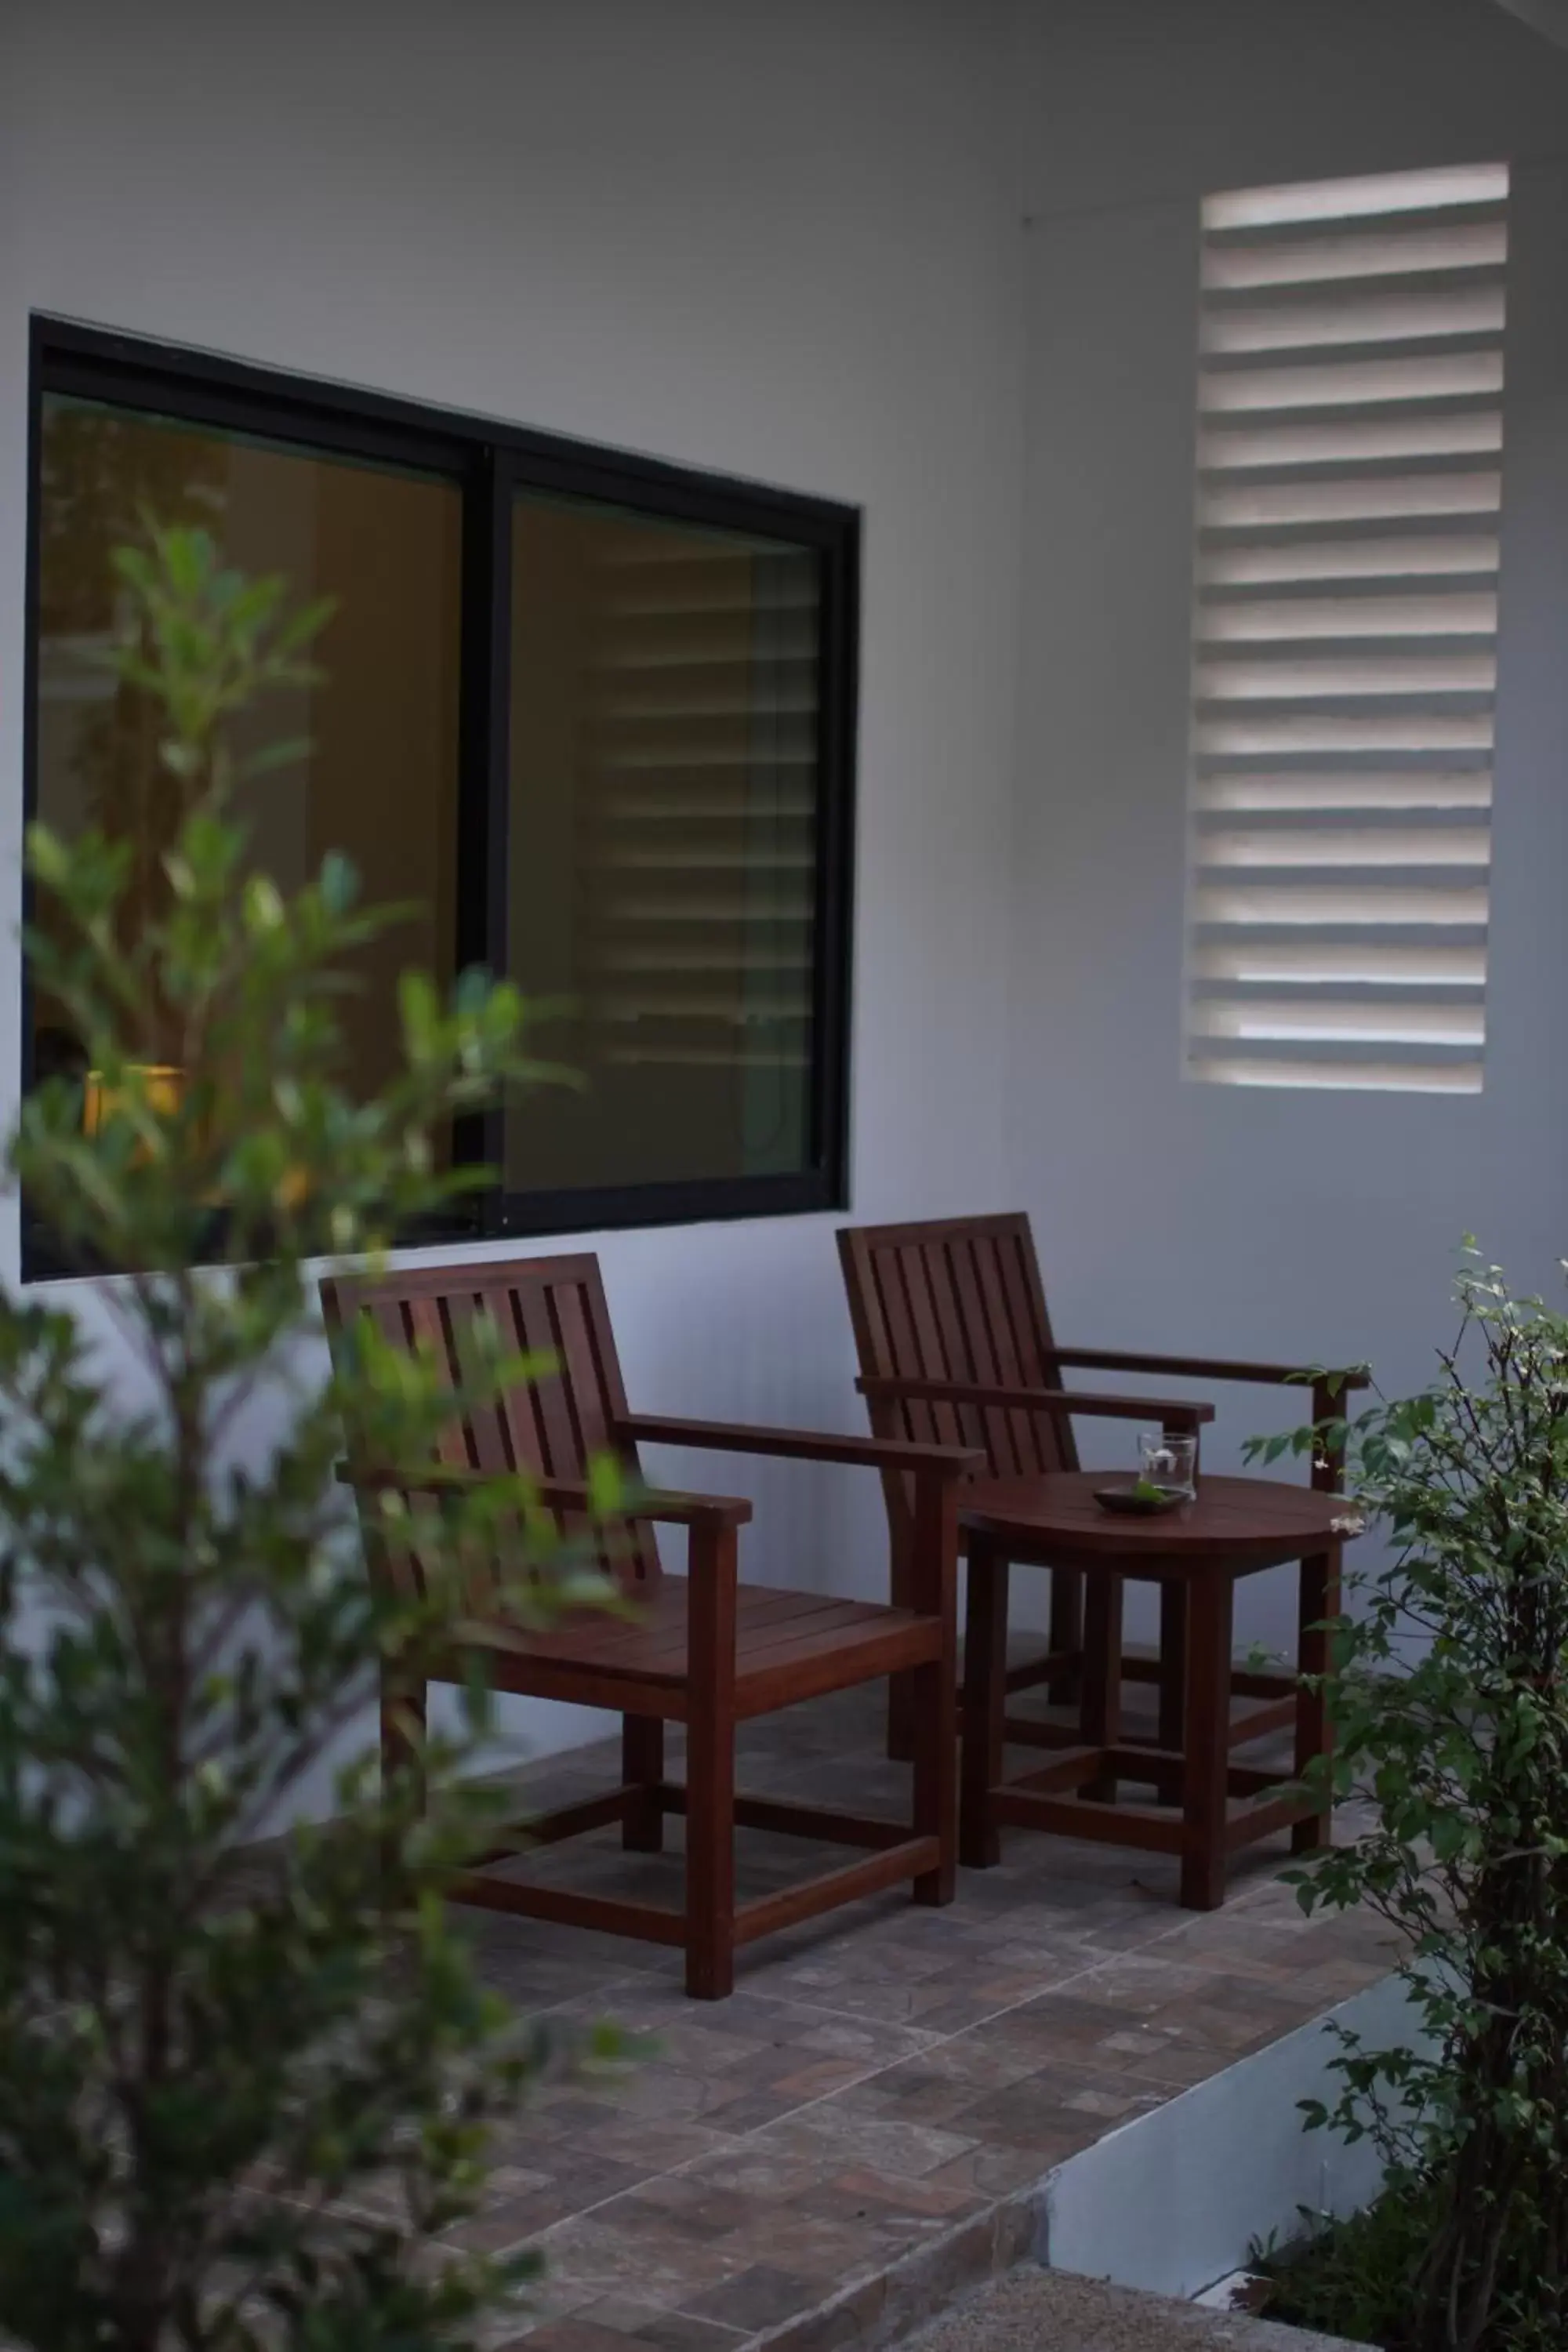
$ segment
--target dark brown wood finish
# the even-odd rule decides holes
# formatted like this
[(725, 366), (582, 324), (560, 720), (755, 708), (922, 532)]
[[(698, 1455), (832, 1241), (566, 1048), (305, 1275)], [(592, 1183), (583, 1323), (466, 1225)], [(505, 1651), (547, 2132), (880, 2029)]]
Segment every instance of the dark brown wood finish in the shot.
[[(1058, 1356), (1027, 1216), (1010, 1214), (839, 1230), (838, 1248), (871, 1426), (879, 1437), (969, 1444), (983, 1448), (989, 1475), (1025, 1478), (1078, 1467), (1072, 1413), (1149, 1422), (1194, 1434), (1212, 1415), (1212, 1407), (1184, 1401), (1068, 1393), (1056, 1377)], [(1046, 1683), (1058, 1697), (1075, 1688), (1083, 1650), (1082, 1581), (1074, 1572), (1052, 1572), (1049, 1639), (1045, 1657), (1011, 1670), (1012, 1690)], [(896, 1599), (903, 1597), (900, 1568), (910, 1543), (908, 1481), (894, 1473), (883, 1480), (894, 1550)], [(889, 1750), (908, 1754), (911, 1717), (908, 1686), (895, 1685), (890, 1702)]]
[[(1013, 1392), (1053, 1389), (1047, 1353), (1052, 1336), (1025, 1219), (1003, 1217), (839, 1230), (837, 1242), (859, 1361), (873, 1432), (880, 1438), (978, 1444), (994, 1475), (1026, 1475), (1078, 1466), (1070, 1423), (1042, 1404), (1016, 1401)], [(1053, 1579), (1049, 1655), (1037, 1678), (1055, 1678), (1062, 1687), (1075, 1669), (1081, 1645), (1081, 1592), (1076, 1578)], [(893, 1548), (895, 1599), (902, 1599), (910, 1540), (910, 1496), (907, 1479), (890, 1473), (882, 1480)], [(889, 1749), (907, 1755), (911, 1736), (912, 1701), (907, 1686), (895, 1686), (890, 1697)], [(930, 1384), (983, 1385), (998, 1393), (993, 1402), (949, 1400)], [(905, 1392), (892, 1382), (922, 1384)]]
[(989, 1796), (1004, 1780), (1005, 1733), (1005, 1712), (1009, 1559), (1005, 1549), (976, 1538), (968, 1545), (968, 1559), (961, 1771), (960, 1862), (971, 1868), (989, 1867), (999, 1860), (999, 1835)]
[[(465, 1873), (454, 1894), (475, 1904), (684, 1948), (688, 1992), (716, 2000), (731, 1990), (736, 1949), (774, 1930), (904, 1881), (922, 1904), (952, 1900), (956, 1851), (955, 1619), (958, 1483), (983, 1457), (962, 1444), (892, 1442), (629, 1413), (596, 1259), (590, 1255), (421, 1269), (322, 1284), (323, 1308), (335, 1343), (363, 1315), (397, 1346), (426, 1349), (457, 1391), (476, 1318), (485, 1316), (534, 1370), (482, 1412), (455, 1410), (431, 1462), (390, 1466), (349, 1463), (342, 1473), (365, 1499), (389, 1490), (409, 1498), (415, 1538), (396, 1549), (369, 1536), (373, 1573), (417, 1580), (417, 1518), (456, 1484), (516, 1476), (519, 1500), (512, 1551), (479, 1578), (475, 1595), (492, 1684), (503, 1691), (607, 1708), (622, 1716), (622, 1785), (510, 1835), (488, 1861), (618, 1822), (627, 1850), (658, 1851), (668, 1814), (686, 1818), (685, 1898), (679, 1909)], [(903, 1573), (896, 1604), (866, 1603), (740, 1581), (737, 1533), (752, 1515), (745, 1500), (647, 1489), (635, 1450), (639, 1439), (692, 1448), (859, 1465), (910, 1486)], [(918, 1694), (911, 1817), (908, 1824), (735, 1792), (737, 1724), (809, 1697), (889, 1675), (907, 1677)], [(528, 1514), (542, 1510), (568, 1530), (584, 1528), (591, 1462), (614, 1456), (626, 1478), (625, 1516), (593, 1531), (597, 1555), (635, 1604), (629, 1616), (575, 1609), (541, 1633), (507, 1620), (505, 1583), (528, 1559)], [(865, 1857), (758, 1902), (736, 1903), (732, 1835), (737, 1822), (868, 1850)], [(424, 1732), (426, 1689), (388, 1683), (381, 1706), (384, 1768), (416, 1769)], [(652, 1529), (664, 1522), (688, 1528), (688, 1574), (664, 1574)], [(664, 1725), (687, 1726), (688, 1773), (684, 1787), (665, 1778)], [(462, 1682), (470, 1658), (458, 1654), (433, 1679)]]
[(874, 1402), (939, 1402), (959, 1407), (999, 1407), (1056, 1415), (1155, 1421), (1167, 1432), (1196, 1434), (1215, 1417), (1212, 1404), (1122, 1395), (1105, 1395), (1058, 1389), (1012, 1389), (980, 1383), (860, 1377), (856, 1382), (858, 1391)]
[[(1269, 1732), (1294, 1727), (1296, 1778), (1327, 1748), (1322, 1693), (1290, 1677), (1288, 1696), (1232, 1717), (1237, 1685), (1269, 1693), (1285, 1678), (1232, 1674), (1233, 1591), (1238, 1579), (1294, 1560), (1300, 1561), (1299, 1675), (1320, 1674), (1326, 1660), (1324, 1621), (1337, 1605), (1340, 1551), (1351, 1530), (1342, 1499), (1331, 1491), (1254, 1479), (1203, 1478), (1196, 1500), (1175, 1512), (1142, 1519), (1109, 1516), (1094, 1503), (1095, 1475), (1079, 1472), (970, 1483), (961, 1503), (968, 1535), (969, 1588), (960, 1856), (968, 1866), (985, 1867), (999, 1858), (999, 1829), (1015, 1824), (1179, 1855), (1183, 1905), (1213, 1909), (1222, 1901), (1228, 1854), (1289, 1823), (1298, 1852), (1327, 1839), (1328, 1816), (1281, 1775), (1232, 1763), (1232, 1751)], [(1049, 1765), (1005, 1780), (1005, 1591), (1009, 1562), (1071, 1568), (1086, 1575), (1099, 1637), (1089, 1639), (1077, 1738)], [(1157, 1748), (1125, 1740), (1119, 1734), (1120, 1595), (1126, 1578), (1150, 1579), (1185, 1596), (1179, 1738), (1162, 1728)], [(1165, 1808), (1114, 1802), (1120, 1780), (1152, 1784)]]
[(1127, 1574), (1189, 1582), (1203, 1565), (1216, 1564), (1237, 1575), (1279, 1562), (1282, 1538), (1287, 1559), (1292, 1536), (1301, 1554), (1342, 1541), (1343, 1499), (1332, 1492), (1259, 1478), (1204, 1475), (1195, 1499), (1170, 1511), (1142, 1518), (1106, 1511), (1094, 1501), (1095, 1489), (1105, 1483), (1100, 1474), (1079, 1472), (1042, 1480), (975, 1478), (965, 1485), (960, 1504), (964, 1528), (1005, 1533), (1016, 1547), (1011, 1557), (1018, 1562), (1045, 1549), (1072, 1566), (1085, 1567), (1112, 1560), (1128, 1563)]
[[(1298, 1366), (1236, 1359), (1062, 1347), (1054, 1338), (1028, 1215), (1009, 1213), (839, 1230), (839, 1253), (872, 1428), (881, 1436), (948, 1437), (984, 1447), (988, 1476), (1022, 1479), (1078, 1467), (1071, 1416), (1127, 1418), (1196, 1434), (1214, 1416), (1213, 1405), (1147, 1397), (1100, 1397), (1062, 1388), (1066, 1370), (1104, 1370), (1232, 1383), (1310, 1385), (1315, 1425), (1343, 1412), (1343, 1396), (1367, 1384), (1362, 1370), (1313, 1376)], [(1058, 1698), (1075, 1689), (1084, 1649), (1082, 1580), (1061, 1561), (1051, 1562), (1050, 1633), (1045, 1656), (1009, 1669), (1010, 1691), (1045, 1683)], [(1128, 1656), (1121, 1664), (1125, 1678), (1160, 1684), (1160, 1741), (1172, 1750), (1181, 1747), (1186, 1671), (1185, 1594), (1179, 1580), (1162, 1587), (1160, 1658)], [(907, 1482), (891, 1475), (883, 1482), (897, 1559), (906, 1542)], [(909, 1736), (908, 1699), (895, 1688), (889, 1747), (905, 1753)], [(1313, 1464), (1312, 1485), (1337, 1491), (1342, 1464), (1325, 1451)], [(1024, 1717), (1008, 1722), (1008, 1738), (1046, 1745), (1049, 1737)], [(1247, 1694), (1286, 1701), (1294, 1686), (1276, 1675)]]

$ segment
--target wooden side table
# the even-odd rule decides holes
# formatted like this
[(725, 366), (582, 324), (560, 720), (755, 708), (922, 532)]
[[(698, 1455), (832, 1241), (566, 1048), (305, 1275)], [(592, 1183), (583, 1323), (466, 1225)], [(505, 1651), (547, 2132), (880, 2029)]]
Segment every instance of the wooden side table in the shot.
[[(1182, 1906), (1210, 1910), (1222, 1903), (1228, 1855), (1289, 1823), (1297, 1853), (1329, 1843), (1330, 1812), (1316, 1810), (1276, 1771), (1232, 1763), (1232, 1749), (1268, 1732), (1294, 1727), (1294, 1774), (1329, 1748), (1329, 1728), (1322, 1691), (1303, 1689), (1233, 1724), (1230, 1708), (1234, 1588), (1240, 1578), (1300, 1559), (1298, 1674), (1320, 1676), (1330, 1662), (1323, 1622), (1338, 1613), (1342, 1546), (1354, 1527), (1342, 1496), (1254, 1478), (1201, 1477), (1197, 1499), (1171, 1513), (1144, 1518), (1108, 1514), (1092, 1498), (1105, 1474), (1067, 1473), (1015, 1480), (978, 1480), (960, 1499), (969, 1559), (959, 1859), (975, 1868), (996, 1862), (1002, 1826), (1023, 1826), (1180, 1856)], [(1082, 1570), (1086, 1580), (1085, 1663), (1079, 1742), (1009, 1782), (1004, 1777), (1008, 1571), (1013, 1563)], [(1128, 1577), (1185, 1588), (1180, 1738), (1164, 1709), (1159, 1744), (1127, 1739), (1121, 1727), (1122, 1580)], [(1119, 1781), (1151, 1783), (1163, 1805), (1118, 1802)]]

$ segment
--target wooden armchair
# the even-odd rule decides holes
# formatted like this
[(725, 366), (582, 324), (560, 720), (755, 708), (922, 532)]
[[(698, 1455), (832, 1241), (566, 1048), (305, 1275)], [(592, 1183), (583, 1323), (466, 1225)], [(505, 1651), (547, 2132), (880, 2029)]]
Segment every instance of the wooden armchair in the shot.
[[(1060, 1347), (1054, 1337), (1027, 1214), (1004, 1214), (839, 1230), (838, 1247), (871, 1425), (883, 1438), (975, 1446), (984, 1454), (980, 1475), (1015, 1478), (1079, 1468), (1070, 1416), (1114, 1416), (1194, 1433), (1214, 1418), (1214, 1406), (1126, 1396), (1100, 1397), (1062, 1389), (1059, 1376), (1068, 1369), (1229, 1382), (1305, 1382), (1303, 1368), (1188, 1356)], [(1081, 1576), (1053, 1570), (1048, 1639), (1045, 1655), (1007, 1669), (1008, 1693), (1043, 1684), (1065, 1696), (1073, 1687), (1084, 1648)], [(1122, 1677), (1160, 1684), (1159, 1747), (1181, 1747), (1185, 1628), (1184, 1589), (1162, 1587), (1160, 1656), (1126, 1658)], [(1293, 1675), (1237, 1671), (1232, 1677), (1233, 1695), (1261, 1701), (1234, 1723), (1233, 1745), (1289, 1725), (1298, 1688)], [(1313, 1423), (1333, 1416), (1342, 1392), (1367, 1385), (1363, 1372), (1321, 1375), (1311, 1388)], [(884, 1477), (896, 1564), (909, 1544), (908, 1497), (897, 1474)], [(1006, 1738), (1048, 1748), (1068, 1737), (1029, 1718), (1007, 1717)], [(889, 1727), (890, 1752), (907, 1753), (910, 1722), (908, 1694), (896, 1687)], [(1312, 1484), (1332, 1490), (1342, 1465), (1327, 1458), (1313, 1463)]]
[[(637, 1605), (631, 1619), (587, 1610), (485, 1653), (494, 1685), (502, 1691), (611, 1709), (622, 1717), (622, 1780), (604, 1794), (522, 1826), (485, 1862), (619, 1822), (626, 1849), (658, 1851), (667, 1813), (686, 1817), (685, 1902), (677, 1909), (468, 1872), (455, 1889), (458, 1900), (682, 1948), (689, 1994), (716, 2000), (731, 1990), (736, 1947), (905, 1880), (918, 1903), (951, 1901), (955, 1861), (956, 1493), (975, 1457), (969, 1450), (630, 1413), (626, 1404), (596, 1258), (582, 1255), (399, 1271), (374, 1280), (333, 1279), (321, 1286), (330, 1335), (364, 1313), (396, 1344), (428, 1347), (457, 1383), (463, 1324), (488, 1314), (510, 1347), (548, 1356), (559, 1370), (452, 1426), (431, 1469), (431, 1489), (468, 1474), (525, 1474), (537, 1498), (566, 1518), (583, 1509), (590, 1460), (613, 1454), (633, 1479), (634, 1514), (605, 1537), (605, 1561)], [(910, 1480), (913, 1496), (896, 1605), (880, 1605), (739, 1582), (737, 1531), (752, 1515), (743, 1499), (644, 1492), (636, 1451), (638, 1442), (859, 1465)], [(909, 1824), (735, 1792), (735, 1726), (797, 1701), (890, 1675), (906, 1676), (916, 1692), (912, 1814)], [(863, 1849), (865, 1856), (757, 1901), (735, 1901), (732, 1829), (739, 1823)], [(405, 1762), (408, 1714), (423, 1721), (424, 1690), (383, 1693), (383, 1763)], [(688, 1528), (688, 1574), (664, 1573), (651, 1531), (657, 1522)], [(419, 1465), (399, 1465), (395, 1478), (350, 1464), (344, 1475), (363, 1488), (422, 1494)], [(687, 1727), (687, 1780), (665, 1777), (665, 1723)], [(372, 1572), (418, 1577), (418, 1559), (376, 1559)], [(465, 1679), (461, 1654), (440, 1679)]]

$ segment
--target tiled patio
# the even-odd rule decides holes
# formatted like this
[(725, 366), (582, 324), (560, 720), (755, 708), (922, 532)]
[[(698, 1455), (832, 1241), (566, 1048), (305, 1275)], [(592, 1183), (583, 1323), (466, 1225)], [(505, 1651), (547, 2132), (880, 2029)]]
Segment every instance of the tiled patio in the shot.
[[(552, 2082), (504, 2147), (484, 2210), (458, 2234), (492, 2251), (533, 2242), (548, 2265), (524, 2312), (495, 2332), (496, 2345), (528, 2336), (531, 2352), (627, 2352), (627, 2339), (670, 2352), (722, 2352), (765, 2335), (803, 2352), (887, 2330), (900, 2299), (924, 2310), (1027, 2251), (1029, 2188), (1068, 2155), (1367, 1986), (1391, 1965), (1380, 1929), (1364, 1917), (1307, 1922), (1279, 1876), (1285, 1840), (1254, 1849), (1223, 1912), (1194, 1916), (1174, 1907), (1175, 1865), (1158, 1858), (1018, 1833), (1007, 1839), (1001, 1868), (961, 1874), (958, 1901), (946, 1911), (915, 1910), (898, 1894), (805, 1926), (746, 1954), (734, 1998), (710, 2008), (684, 1999), (678, 1953), (490, 1914), (468, 1913), (488, 1977), (526, 2011), (568, 2030), (606, 2016), (658, 2042), (642, 2063)], [(815, 1704), (753, 1728), (742, 1766), (750, 1786), (841, 1800), (847, 1783), (896, 1799), (903, 1775), (881, 1760), (864, 1693)], [(610, 1831), (530, 1865), (580, 1884), (615, 1883), (675, 1899), (680, 1827), (672, 1822), (668, 1856), (625, 1856)], [(820, 1849), (747, 1832), (739, 1841), (742, 1891), (760, 1891), (821, 1864)], [(584, 1750), (523, 1776), (530, 1793), (566, 1799), (615, 1774), (617, 1754)]]

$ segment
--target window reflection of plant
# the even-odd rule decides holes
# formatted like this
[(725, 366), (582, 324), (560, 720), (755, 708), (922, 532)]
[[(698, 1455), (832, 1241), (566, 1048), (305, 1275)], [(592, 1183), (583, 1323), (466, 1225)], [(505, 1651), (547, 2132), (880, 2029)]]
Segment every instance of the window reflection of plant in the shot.
[[(132, 415), (68, 400), (46, 402), (40, 456), (39, 639), (95, 639), (104, 646), (128, 625), (110, 560), (114, 546), (141, 539), (150, 513), (171, 525), (204, 525), (221, 540), (229, 455), (223, 441), (155, 416)], [(85, 707), (73, 734), (70, 765), (82, 786), (86, 823), (130, 844), (133, 878), (116, 912), (122, 946), (169, 910), (169, 887), (163, 862), (203, 781), (177, 779), (158, 754), (163, 730), (156, 706), (146, 691), (106, 671), (103, 698)], [(163, 1007), (149, 1008), (158, 1032), (165, 1026)], [(38, 1004), (39, 1028), (51, 1024), (51, 1009)]]

